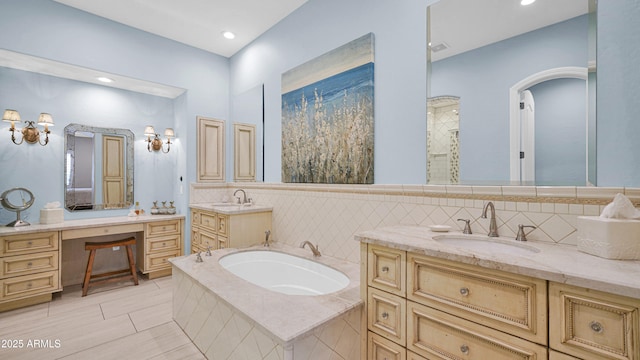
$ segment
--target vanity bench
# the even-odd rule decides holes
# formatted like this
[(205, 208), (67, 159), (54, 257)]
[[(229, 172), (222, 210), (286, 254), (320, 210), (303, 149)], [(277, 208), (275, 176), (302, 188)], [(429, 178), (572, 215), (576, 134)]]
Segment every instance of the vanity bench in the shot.
[[(23, 227), (0, 227), (0, 312), (45, 302), (51, 301), (53, 293), (63, 290), (63, 267), (74, 268), (78, 263), (83, 270), (72, 272), (77, 279), (64, 280), (69, 284), (79, 283), (83, 277), (87, 254), (84, 250), (84, 241), (107, 241), (128, 235), (136, 237), (136, 268), (151, 279), (171, 274), (171, 266), (167, 259), (183, 255), (184, 215), (142, 215), (134, 217), (126, 216), (71, 220), (55, 224), (34, 224)], [(72, 257), (63, 259), (63, 244), (76, 244), (71, 240), (77, 240), (82, 256), (74, 252)]]

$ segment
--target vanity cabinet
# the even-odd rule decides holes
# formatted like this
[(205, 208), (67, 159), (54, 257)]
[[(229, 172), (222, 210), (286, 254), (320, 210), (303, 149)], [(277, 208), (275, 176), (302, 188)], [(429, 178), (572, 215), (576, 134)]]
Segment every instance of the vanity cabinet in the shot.
[(8, 310), (51, 300), (51, 293), (62, 290), (59, 271), (61, 258), (60, 253), (60, 237), (57, 231), (0, 236), (0, 311)]
[(191, 210), (191, 253), (206, 252), (209, 246), (213, 250), (231, 247), (236, 248), (242, 248), (258, 244), (265, 241), (265, 230), (271, 230), (272, 222), (272, 209), (267, 210), (247, 212), (236, 212), (228, 214), (212, 210), (208, 210), (193, 208)]
[(366, 303), (369, 359), (457, 359), (461, 358), (480, 359), (509, 359), (514, 358), (547, 359), (547, 290), (545, 281), (477, 267), (371, 244), (362, 244), (366, 249), (366, 267), (361, 270), (367, 273)]
[(141, 248), (136, 253), (137, 258), (136, 261), (138, 267), (142, 273), (147, 275), (151, 279), (171, 274), (171, 265), (168, 261), (169, 258), (182, 256), (183, 228), (183, 219), (171, 219), (171, 220), (152, 222), (148, 222), (144, 224), (144, 238), (138, 238), (136, 246)]

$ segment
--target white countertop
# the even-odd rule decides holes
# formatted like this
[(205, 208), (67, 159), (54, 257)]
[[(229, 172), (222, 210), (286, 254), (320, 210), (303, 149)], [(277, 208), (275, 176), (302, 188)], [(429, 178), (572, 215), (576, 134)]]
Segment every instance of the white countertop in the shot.
[(66, 220), (62, 223), (48, 224), (31, 223), (31, 225), (18, 227), (8, 227), (4, 226), (0, 227), (0, 236), (5, 235), (10, 235), (34, 232), (56, 231), (76, 229), (89, 227), (108, 226), (113, 226), (127, 224), (145, 223), (150, 222), (178, 219), (183, 219), (184, 215), (177, 215), (141, 215), (131, 217), (127, 216), (90, 218), (86, 219)]
[(242, 205), (238, 204), (226, 203), (219, 203), (201, 204), (196, 203), (188, 205), (192, 208), (201, 210), (212, 211), (219, 213), (230, 215), (237, 214), (242, 214), (260, 212), (272, 211), (273, 207), (268, 205), (246, 204)]
[[(333, 319), (362, 304), (360, 297), (360, 288), (359, 265), (341, 260), (323, 256), (315, 259), (309, 250), (275, 243), (269, 249), (260, 246), (244, 249), (221, 249), (212, 252), (212, 256), (202, 256), (203, 263), (195, 263), (196, 254), (169, 259), (172, 264), (209, 289), (226, 302), (245, 315), (251, 321), (273, 335), (283, 344), (291, 343), (313, 331), (317, 327)], [(249, 249), (273, 251), (280, 251), (324, 264), (341, 271), (350, 278), (350, 282), (345, 289), (329, 294), (316, 296), (288, 295), (268, 290), (253, 284), (230, 273), (219, 264), (218, 260), (223, 256), (230, 253)]]
[[(427, 227), (407, 226), (394, 226), (358, 233), (354, 238), (359, 241), (388, 247), (479, 266), (486, 268), (500, 270), (566, 284), (574, 285), (640, 299), (640, 261), (618, 260), (609, 260), (578, 251), (577, 247), (530, 241), (522, 243), (513, 239), (499, 238), (503, 241), (536, 248), (540, 252), (533, 252), (522, 255), (506, 252), (495, 252), (475, 251), (437, 242), (433, 237), (458, 235), (464, 237), (460, 232), (432, 232)], [(491, 240), (484, 233), (478, 236)]]

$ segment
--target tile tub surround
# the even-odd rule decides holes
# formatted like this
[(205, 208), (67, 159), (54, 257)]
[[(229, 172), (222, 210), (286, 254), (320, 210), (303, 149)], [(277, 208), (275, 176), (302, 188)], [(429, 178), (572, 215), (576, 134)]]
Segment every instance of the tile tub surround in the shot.
[[(226, 271), (218, 262), (221, 257), (239, 250), (225, 249), (214, 251), (210, 257), (202, 256), (204, 263), (195, 263), (196, 254), (172, 259), (174, 292), (174, 319), (202, 352), (210, 359), (224, 359), (242, 354), (252, 359), (316, 359), (323, 358), (350, 359), (359, 357), (360, 312), (363, 304), (359, 292), (359, 265), (342, 260), (334, 259), (324, 256), (314, 259), (308, 250), (275, 244), (268, 251), (282, 251), (319, 262), (344, 272), (350, 279), (350, 284), (343, 290), (330, 294), (318, 296), (295, 296), (276, 293), (252, 284)], [(262, 250), (266, 249), (261, 246), (251, 249)]]
[(493, 201), (496, 208), (498, 231), (501, 236), (515, 238), (518, 224), (533, 225), (538, 227), (527, 236), (529, 240), (573, 246), (577, 244), (576, 227), (578, 215), (599, 215), (606, 204), (610, 203), (617, 192), (622, 193), (629, 197), (637, 207), (640, 203), (640, 188), (500, 186), (424, 185), (341, 185), (319, 184), (253, 183), (235, 183), (213, 184), (192, 183), (190, 190), (190, 203), (204, 205), (230, 199), (235, 190), (242, 187), (258, 206), (263, 204), (273, 206), (273, 219), (272, 240), (294, 246), (305, 240), (318, 244), (323, 254), (357, 263), (361, 259), (358, 245), (351, 240), (357, 232), (393, 225), (413, 225), (422, 226), (442, 224), (461, 230), (464, 224), (456, 220), (462, 218), (471, 219), (471, 227), (474, 234), (488, 234), (489, 220), (480, 217), (485, 201)]
[[(634, 298), (640, 299), (640, 261), (609, 260), (580, 252), (575, 247), (531, 241), (523, 243), (541, 250), (536, 253), (529, 253), (525, 256), (515, 254), (499, 253), (493, 254), (450, 246), (433, 240), (433, 236), (450, 235), (462, 235), (461, 232), (435, 233), (423, 227), (409, 226), (393, 226), (359, 233), (355, 237), (356, 241), (388, 247), (478, 266), (490, 269), (495, 269), (561, 283), (583, 287)], [(516, 244), (523, 244), (510, 239)]]

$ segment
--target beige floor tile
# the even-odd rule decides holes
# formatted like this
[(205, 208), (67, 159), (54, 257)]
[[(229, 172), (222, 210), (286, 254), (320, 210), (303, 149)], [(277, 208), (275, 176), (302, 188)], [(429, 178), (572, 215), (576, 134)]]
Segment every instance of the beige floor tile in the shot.
[(129, 315), (137, 331), (141, 331), (173, 321), (172, 316), (172, 301), (168, 301), (160, 304), (129, 313)]
[(206, 359), (203, 354), (199, 352), (197, 348), (191, 344), (186, 344), (170, 351), (158, 355), (149, 359), (154, 360), (195, 360)]
[(115, 299), (101, 303), (101, 306), (105, 319), (145, 309), (152, 306), (169, 302), (170, 304), (172, 300), (172, 293), (166, 289), (155, 288), (155, 289), (141, 293)]

